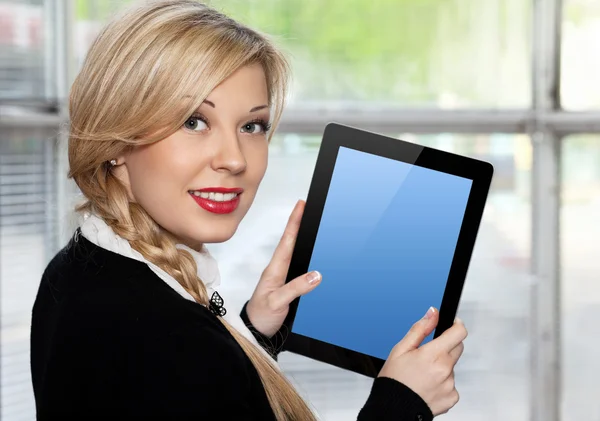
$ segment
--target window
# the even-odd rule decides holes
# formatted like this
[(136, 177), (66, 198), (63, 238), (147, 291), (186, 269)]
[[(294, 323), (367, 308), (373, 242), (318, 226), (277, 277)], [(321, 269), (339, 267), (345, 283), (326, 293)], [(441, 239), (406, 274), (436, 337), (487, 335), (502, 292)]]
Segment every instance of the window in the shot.
[(0, 138), (0, 236), (1, 328), (1, 397), (0, 418), (4, 420), (35, 419), (35, 415), (29, 359), (29, 334), (31, 311), (43, 270), (56, 250), (54, 246), (55, 225), (58, 219), (56, 213), (56, 182), (58, 174), (54, 160), (55, 154), (55, 128), (38, 128), (2, 127)]
[[(328, 0), (325, 8), (320, 0), (211, 0), (209, 4), (254, 27), (273, 35), (289, 54), (294, 72), (294, 95), (292, 104), (334, 107), (344, 106), (365, 107), (364, 101), (392, 107), (487, 108), (516, 108), (530, 106), (530, 53), (531, 5), (520, 0), (473, 0), (387, 1), (369, 2), (362, 0)], [(99, 0), (84, 1), (77, 0), (75, 49), (78, 65), (82, 62), (88, 47), (104, 21), (123, 5)]]
[[(456, 376), (463, 401), (447, 416), (449, 420), (462, 420), (473, 414), (494, 413), (500, 419), (520, 420), (515, 414), (527, 414), (529, 402), (528, 373), (530, 336), (528, 329), (530, 294), (529, 262), (530, 254), (530, 196), (531, 154), (529, 137), (522, 135), (472, 135), (444, 134), (425, 136), (405, 134), (395, 136), (409, 141), (487, 160), (495, 164), (496, 171), (462, 298), (459, 314), (468, 327), (470, 334)], [(239, 308), (250, 297), (264, 267), (268, 264), (296, 200), (306, 197), (316, 161), (320, 137), (283, 134), (275, 138), (266, 175), (255, 202), (233, 239), (225, 244), (210, 245), (222, 271), (222, 290)], [(282, 367), (325, 420), (352, 420), (365, 402), (372, 383), (364, 377), (284, 352), (279, 359)], [(398, 341), (402, 339), (404, 332), (398, 332)]]
[(0, 100), (39, 100), (45, 98), (45, 89), (51, 89), (45, 76), (46, 66), (44, 62), (53, 58), (45, 52), (45, 31), (49, 30), (44, 19), (43, 0), (29, 0), (17, 2), (1, 0), (0, 5)]
[(212, 5), (277, 37), (291, 54), (295, 76), (295, 100), (313, 102), (334, 107), (341, 104), (363, 107), (365, 101), (401, 107), (407, 106), (453, 108), (527, 107), (530, 103), (529, 59), (531, 20), (530, 3), (519, 0), (459, 0), (399, 1), (329, 0), (325, 8), (321, 0), (254, 0), (212, 0)]
[(599, 109), (600, 105), (600, 54), (600, 9), (600, 3), (595, 0), (564, 0), (562, 51), (561, 71), (562, 75), (561, 82), (561, 94), (563, 107), (570, 110)]
[(599, 245), (600, 231), (600, 135), (587, 135), (569, 136), (564, 140), (562, 158), (562, 206), (561, 211), (562, 225), (561, 240), (562, 266), (561, 316), (562, 322), (562, 351), (563, 374), (562, 378), (564, 394), (562, 404), (564, 421), (578, 420), (584, 417), (590, 419), (600, 418), (600, 405), (597, 398), (600, 388), (598, 384), (598, 373), (600, 373), (600, 361), (598, 357), (600, 330), (596, 315), (600, 310), (600, 249)]
[[(271, 146), (269, 168), (252, 208), (231, 241), (210, 247), (220, 266), (223, 293), (232, 307), (240, 308), (251, 294), (280, 237), (295, 201), (307, 194), (325, 121), (337, 121), (421, 144), (488, 160), (496, 170), (459, 311), (471, 333), (456, 373), (462, 402), (447, 416), (447, 420), (482, 419), (489, 413), (502, 420), (527, 421), (532, 413), (545, 421), (600, 419), (597, 348), (600, 331), (594, 317), (600, 309), (598, 248), (600, 197), (600, 2), (591, 0), (208, 0), (213, 6), (274, 37), (291, 59), (294, 77), (291, 101)], [(72, 234), (73, 223), (65, 219), (75, 204), (75, 183), (66, 180), (66, 150), (56, 141), (66, 106), (42, 115), (39, 106), (62, 96), (68, 88), (65, 84), (82, 63), (89, 46), (107, 19), (134, 0), (0, 0), (0, 179), (1, 395), (0, 418), (10, 421), (35, 419), (29, 368), (29, 316), (43, 267)], [(324, 418), (333, 421), (355, 418), (370, 389), (371, 380), (284, 352), (280, 359), (282, 368)], [(545, 98), (555, 88), (549, 85), (560, 69), (560, 98)], [(548, 109), (532, 111), (534, 94), (550, 101)], [(555, 33), (553, 6), (561, 6), (560, 33)], [(558, 61), (549, 45), (557, 38), (563, 55)], [(562, 346), (558, 367), (553, 360), (555, 345)], [(557, 200), (556, 182), (561, 184), (561, 201)], [(560, 180), (554, 180), (555, 168), (561, 168)], [(535, 306), (543, 311), (532, 318)], [(553, 340), (560, 333), (560, 345)]]

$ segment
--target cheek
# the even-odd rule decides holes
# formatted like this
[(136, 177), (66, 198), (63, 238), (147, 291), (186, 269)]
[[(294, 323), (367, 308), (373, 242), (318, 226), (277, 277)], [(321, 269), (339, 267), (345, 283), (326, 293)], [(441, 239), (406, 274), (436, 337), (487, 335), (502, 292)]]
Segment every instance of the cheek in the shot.
[(251, 176), (253, 180), (257, 185), (257, 188), (264, 176), (267, 168), (268, 162), (268, 143), (265, 138), (265, 141), (260, 141), (256, 144), (251, 146), (246, 154), (248, 162), (248, 166), (250, 170)]
[(185, 174), (186, 168), (179, 163), (176, 155), (169, 151), (168, 145), (158, 142), (135, 151), (128, 159), (128, 168), (130, 175), (130, 179), (131, 191), (135, 200), (152, 213), (157, 206), (163, 207), (162, 204), (171, 199), (183, 188), (183, 175)]
[(160, 161), (159, 156), (154, 145), (153, 145), (137, 150), (131, 154), (127, 161), (127, 166), (130, 176), (130, 181), (131, 189), (136, 199), (141, 195), (145, 195), (146, 193), (154, 183), (156, 179), (160, 179)]

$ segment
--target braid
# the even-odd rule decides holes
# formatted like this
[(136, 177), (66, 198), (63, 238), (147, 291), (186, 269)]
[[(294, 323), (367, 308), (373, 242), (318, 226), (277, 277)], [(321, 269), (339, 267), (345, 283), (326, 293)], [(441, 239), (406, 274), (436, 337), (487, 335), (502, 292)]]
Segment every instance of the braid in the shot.
[[(287, 97), (290, 68), (286, 58), (267, 37), (209, 7), (192, 0), (151, 1), (131, 9), (104, 27), (90, 48), (81, 69), (71, 87), (69, 99), (69, 178), (73, 179), (87, 200), (76, 210), (95, 214), (106, 222), (118, 236), (128, 241), (132, 248), (170, 275), (200, 304), (209, 305), (206, 288), (197, 275), (196, 263), (190, 253), (177, 247), (177, 239), (157, 224), (141, 206), (131, 201), (127, 189), (114, 174), (107, 161), (121, 155), (131, 149), (159, 141), (177, 130), (215, 87), (244, 65), (259, 63), (265, 71), (269, 101), (274, 113), (273, 130), (277, 127)], [(313, 421), (315, 417), (308, 405), (265, 351), (228, 324), (222, 317), (218, 317), (252, 362), (262, 382), (270, 404), (278, 421), (298, 420)]]
[(182, 285), (198, 303), (208, 305), (208, 296), (203, 282), (198, 278), (196, 264), (191, 254), (187, 251), (176, 247), (177, 242), (173, 236), (159, 226), (141, 206), (130, 201), (125, 187), (109, 169), (105, 174), (99, 171), (92, 177), (98, 189), (86, 189), (87, 193), (92, 193), (95, 197), (88, 197), (86, 201), (76, 209), (80, 211), (86, 211), (96, 214), (106, 222), (116, 234), (128, 241), (133, 249), (138, 251), (149, 261), (164, 270)]
[[(148, 260), (164, 270), (181, 284), (199, 304), (208, 305), (208, 296), (203, 282), (198, 278), (196, 262), (188, 251), (176, 248), (176, 239), (156, 223), (141, 206), (130, 201), (125, 187), (107, 167), (106, 172), (98, 171), (88, 180), (83, 177), (75, 177), (82, 190), (86, 192), (87, 201), (77, 207), (77, 211), (93, 212), (105, 221), (116, 234), (129, 241), (131, 247), (139, 252)], [(243, 335), (225, 321), (221, 316), (219, 320), (235, 339), (258, 371), (269, 401), (278, 420), (315, 420), (314, 415), (309, 407), (299, 398), (289, 380), (285, 378), (269, 358)], [(276, 389), (268, 385), (277, 383), (281, 386)]]

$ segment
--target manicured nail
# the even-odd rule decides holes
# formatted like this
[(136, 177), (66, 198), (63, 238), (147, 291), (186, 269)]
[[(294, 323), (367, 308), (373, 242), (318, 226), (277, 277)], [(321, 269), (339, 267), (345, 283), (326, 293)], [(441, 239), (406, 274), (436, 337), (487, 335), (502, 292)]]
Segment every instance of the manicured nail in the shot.
[(321, 277), (321, 274), (317, 271), (313, 271), (307, 274), (307, 279), (308, 283), (312, 285), (319, 281)]
[(424, 317), (424, 319), (431, 319), (433, 316), (435, 312), (435, 309), (432, 307), (430, 307)]

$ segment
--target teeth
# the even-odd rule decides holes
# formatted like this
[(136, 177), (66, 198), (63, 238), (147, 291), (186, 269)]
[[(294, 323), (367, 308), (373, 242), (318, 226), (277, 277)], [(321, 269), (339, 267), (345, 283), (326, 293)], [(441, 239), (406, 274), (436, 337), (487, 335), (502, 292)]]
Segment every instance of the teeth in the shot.
[(226, 201), (230, 201), (237, 197), (239, 193), (225, 193), (205, 192), (194, 191), (192, 192), (195, 196), (214, 201), (221, 202)]

